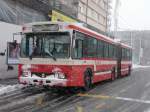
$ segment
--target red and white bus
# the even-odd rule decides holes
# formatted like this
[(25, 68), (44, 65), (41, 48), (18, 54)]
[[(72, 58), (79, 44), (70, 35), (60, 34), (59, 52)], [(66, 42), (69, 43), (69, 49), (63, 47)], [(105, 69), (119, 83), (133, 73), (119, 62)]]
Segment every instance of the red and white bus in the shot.
[(130, 75), (132, 63), (131, 62), (132, 50), (129, 46), (116, 42), (112, 39), (101, 34), (95, 32), (85, 27), (81, 24), (76, 23), (50, 22), (39, 22), (35, 23), (28, 24), (23, 26), (23, 35), (21, 45), (21, 54), (19, 68), (19, 82), (22, 84), (41, 86), (58, 87), (82, 87), (86, 90), (90, 88), (92, 84), (109, 79), (113, 80), (124, 75)]

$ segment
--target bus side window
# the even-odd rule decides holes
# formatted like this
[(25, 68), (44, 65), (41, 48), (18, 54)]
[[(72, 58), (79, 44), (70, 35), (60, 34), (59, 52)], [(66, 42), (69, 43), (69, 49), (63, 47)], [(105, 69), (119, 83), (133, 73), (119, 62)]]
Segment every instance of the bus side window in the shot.
[(75, 43), (74, 54), (74, 58), (82, 58), (83, 52), (83, 41), (79, 39), (76, 39)]

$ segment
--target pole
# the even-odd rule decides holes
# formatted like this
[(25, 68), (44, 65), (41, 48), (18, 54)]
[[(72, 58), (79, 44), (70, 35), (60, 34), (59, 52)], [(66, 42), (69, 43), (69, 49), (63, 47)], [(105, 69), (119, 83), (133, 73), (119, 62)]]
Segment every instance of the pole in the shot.
[(88, 12), (88, 2), (90, 1), (86, 0), (86, 24), (87, 24)]
[(141, 48), (142, 50), (142, 45), (141, 47), (142, 41), (140, 36), (140, 50), (139, 54), (140, 52), (139, 57), (139, 64), (141, 64), (142, 51)]

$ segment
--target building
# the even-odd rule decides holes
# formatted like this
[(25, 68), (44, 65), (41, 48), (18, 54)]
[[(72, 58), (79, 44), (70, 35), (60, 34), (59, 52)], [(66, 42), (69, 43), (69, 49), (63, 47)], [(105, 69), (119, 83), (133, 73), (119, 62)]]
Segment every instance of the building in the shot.
[[(55, 12), (55, 21), (58, 15), (59, 12), (61, 16), (58, 17), (58, 20), (61, 21), (65, 21), (60, 19), (62, 18), (66, 18), (67, 15), (67, 17), (73, 19), (78, 22), (82, 22), (84, 23), (90, 28), (97, 31), (98, 32), (105, 33), (109, 30), (110, 26), (110, 17), (109, 19), (110, 12), (110, 6), (111, 0), (1, 0), (0, 3), (0, 20), (12, 23), (18, 24), (22, 24), (35, 21), (40, 21), (51, 20), (53, 19), (52, 16), (54, 17), (52, 11), (58, 11), (58, 13)], [(62, 13), (65, 16), (65, 17), (62, 17)]]
[(110, 7), (111, 1), (112, 0), (55, 0), (55, 3), (52, 4), (55, 4), (53, 7), (76, 19), (86, 24), (87, 24), (88, 27), (94, 30), (98, 31), (98, 30), (102, 32), (107, 32), (109, 29), (111, 24), (110, 23), (110, 14), (111, 5)]
[(150, 51), (150, 43), (149, 45), (150, 39), (150, 31), (119, 31), (115, 33), (116, 37), (120, 39), (121, 41), (122, 42), (127, 44), (131, 46), (132, 46), (133, 50), (133, 62), (137, 64), (148, 65), (150, 65), (150, 55), (149, 57)]
[(109, 17), (110, 13), (110, 2), (111, 4), (110, 0), (79, 0), (78, 13), (78, 19), (84, 22), (85, 23), (97, 28), (98, 29), (104, 32), (105, 32), (109, 29), (110, 25), (110, 21)]
[(4, 22), (16, 24), (21, 25), (25, 23), (27, 23), (37, 21), (44, 21), (48, 19), (47, 16), (46, 16), (49, 10), (49, 9), (48, 5), (47, 5), (43, 3), (38, 0), (0, 0), (0, 21), (4, 21)]

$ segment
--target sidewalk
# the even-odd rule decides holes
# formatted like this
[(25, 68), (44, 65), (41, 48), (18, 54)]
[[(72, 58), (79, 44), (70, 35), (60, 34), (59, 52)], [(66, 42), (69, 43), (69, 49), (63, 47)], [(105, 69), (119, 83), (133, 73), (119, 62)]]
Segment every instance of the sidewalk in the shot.
[(5, 56), (0, 56), (0, 79), (4, 79), (17, 78), (17, 73), (18, 75), (17, 71), (18, 72), (17, 66), (14, 66), (14, 70), (7, 71), (6, 58)]
[(18, 78), (9, 78), (5, 79), (0, 79), (0, 85), (13, 85), (18, 84)]

